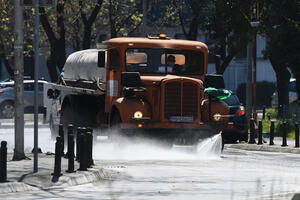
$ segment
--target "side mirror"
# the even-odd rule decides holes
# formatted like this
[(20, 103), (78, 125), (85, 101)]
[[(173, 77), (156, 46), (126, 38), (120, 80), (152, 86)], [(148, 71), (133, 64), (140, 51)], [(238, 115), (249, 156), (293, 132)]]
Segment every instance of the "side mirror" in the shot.
[(224, 89), (225, 87), (225, 85), (224, 80), (222, 75), (216, 74), (207, 74), (205, 77), (204, 83), (204, 87), (206, 88), (211, 87), (218, 89)]
[(98, 54), (98, 67), (100, 68), (104, 68), (105, 66), (105, 51), (99, 51)]
[(138, 72), (122, 72), (121, 77), (121, 83), (123, 86), (130, 87), (138, 87), (142, 86), (142, 82), (140, 77), (140, 73)]

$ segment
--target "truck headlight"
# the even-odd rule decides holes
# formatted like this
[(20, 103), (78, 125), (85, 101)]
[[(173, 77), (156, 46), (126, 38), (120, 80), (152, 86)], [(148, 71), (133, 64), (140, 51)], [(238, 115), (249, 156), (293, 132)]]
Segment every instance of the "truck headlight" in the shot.
[(134, 117), (133, 118), (137, 119), (141, 119), (143, 117), (143, 113), (141, 111), (137, 111), (135, 112), (134, 113)]
[(213, 115), (213, 119), (216, 121), (220, 121), (221, 117), (221, 114), (217, 113)]

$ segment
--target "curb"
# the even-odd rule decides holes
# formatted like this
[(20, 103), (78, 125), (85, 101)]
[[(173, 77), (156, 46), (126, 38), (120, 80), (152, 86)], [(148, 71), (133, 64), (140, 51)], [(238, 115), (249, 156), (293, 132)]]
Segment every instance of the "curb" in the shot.
[(52, 184), (51, 186), (45, 188), (57, 188), (61, 187), (72, 186), (90, 183), (100, 181), (98, 180), (110, 179), (112, 178), (112, 174), (114, 173), (116, 173), (111, 170), (107, 170), (102, 168), (98, 169), (90, 169), (87, 171), (77, 171), (75, 174), (67, 176), (62, 176), (59, 180), (58, 182)]
[[(0, 122), (0, 129), (4, 129), (13, 128), (15, 124), (13, 123), (15, 122)], [(24, 124), (24, 128), (34, 128), (34, 123), (32, 122), (25, 122)], [(38, 122), (38, 127), (41, 128), (48, 128), (49, 126), (49, 124), (39, 123)]]
[(106, 179), (111, 179), (116, 172), (112, 170), (102, 169), (104, 168), (96, 169), (91, 168), (87, 170), (89, 171), (76, 171), (76, 173), (70, 174), (56, 178), (50, 175), (48, 176), (51, 181), (51, 183), (47, 185), (33, 184), (28, 181), (22, 182), (14, 182), (0, 183), (0, 192), (1, 194), (10, 193), (21, 192), (39, 190), (43, 189), (58, 188), (69, 186), (72, 186), (84, 184), (95, 182)]
[(245, 150), (252, 151), (259, 151), (272, 152), (289, 153), (300, 154), (300, 148), (293, 148), (288, 146), (286, 147), (276, 146), (271, 145), (265, 146), (267, 145), (248, 144), (227, 144), (226, 143), (225, 148), (229, 148)]
[(6, 183), (1, 183), (0, 186), (1, 186), (0, 188), (0, 192), (1, 194), (10, 193), (20, 192), (29, 191), (37, 190), (36, 188), (22, 182), (8, 182)]

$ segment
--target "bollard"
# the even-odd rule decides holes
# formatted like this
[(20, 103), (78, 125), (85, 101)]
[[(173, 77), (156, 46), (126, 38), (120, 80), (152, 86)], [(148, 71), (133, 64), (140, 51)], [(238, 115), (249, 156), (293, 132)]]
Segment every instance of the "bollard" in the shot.
[(67, 151), (64, 157), (65, 158), (67, 159), (69, 156), (69, 147), (68, 149), (69, 143), (69, 134), (73, 134), (73, 138), (74, 136), (74, 128), (73, 124), (69, 124), (67, 128), (67, 150), (66, 148)]
[(286, 125), (286, 121), (283, 122), (282, 131), (282, 145), (281, 146), (283, 147), (288, 146), (287, 143), (287, 134)]
[(75, 172), (74, 167), (74, 156), (75, 158), (74, 151), (74, 136), (73, 131), (74, 133), (74, 128), (72, 124), (68, 125), (68, 148), (67, 152), (68, 164), (68, 170), (65, 171), (69, 173)]
[(274, 121), (271, 121), (270, 130), (270, 140), (269, 145), (274, 145)]
[(261, 120), (259, 121), (258, 132), (259, 130), (258, 135), (258, 145), (262, 145), (263, 144), (262, 139), (262, 121)]
[(7, 182), (7, 143), (6, 141), (2, 141), (1, 143), (0, 152), (0, 181), (1, 183), (6, 182)]
[(297, 121), (295, 124), (295, 148), (298, 148), (299, 146), (299, 127)]
[(85, 131), (83, 127), (78, 127), (77, 130), (76, 145), (76, 161), (79, 161), (80, 159), (81, 144), (80, 144), (82, 139), (81, 137), (83, 132)]
[(280, 105), (278, 107), (278, 116), (279, 118), (283, 118), (283, 107), (284, 106)]
[(59, 155), (64, 156), (64, 134), (63, 125), (61, 124), (59, 124), (59, 135), (61, 138), (62, 147), (61, 150), (61, 154)]
[(80, 151), (79, 162), (80, 166), (78, 170), (81, 171), (87, 171), (88, 159), (87, 155), (88, 153), (87, 147), (88, 143), (86, 133), (86, 129), (84, 129), (80, 136), (80, 141), (79, 146), (80, 144)]
[(62, 150), (61, 152), (62, 144), (61, 137), (59, 136), (57, 137), (56, 138), (55, 151), (55, 155), (54, 172), (50, 175), (56, 176), (54, 177), (58, 177), (62, 175), (61, 172), (61, 156), (62, 156), (61, 154)]
[(93, 155), (93, 137), (92, 130), (91, 128), (87, 128), (87, 134), (86, 132), (87, 142), (87, 166), (88, 168), (92, 167), (93, 164), (94, 166)]
[(263, 121), (265, 118), (265, 111), (266, 107), (264, 106), (263, 105), (263, 110), (262, 117)]
[(250, 120), (250, 138), (248, 143), (251, 144), (255, 144), (256, 143), (255, 138), (255, 129), (254, 120), (252, 117)]

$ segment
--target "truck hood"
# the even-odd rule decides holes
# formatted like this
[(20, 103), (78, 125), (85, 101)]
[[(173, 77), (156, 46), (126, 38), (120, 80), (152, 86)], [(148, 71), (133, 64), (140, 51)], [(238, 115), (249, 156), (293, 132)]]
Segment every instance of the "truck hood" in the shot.
[(203, 86), (203, 81), (199, 79), (182, 76), (172, 75), (167, 75), (165, 76), (141, 76), (141, 79), (144, 85), (147, 86), (156, 85), (160, 85), (163, 80), (177, 79), (184, 80), (191, 80), (200, 83), (200, 85), (204, 88), (201, 88), (201, 89), (205, 88)]

